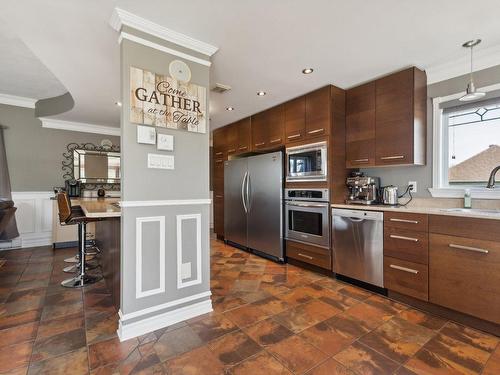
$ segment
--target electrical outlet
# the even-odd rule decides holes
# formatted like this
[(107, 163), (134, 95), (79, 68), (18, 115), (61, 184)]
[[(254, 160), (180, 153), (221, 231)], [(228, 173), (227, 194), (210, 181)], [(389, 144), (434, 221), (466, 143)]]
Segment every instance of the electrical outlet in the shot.
[(412, 188), (409, 190), (413, 193), (416, 193), (417, 191), (417, 181), (410, 181), (409, 180), (408, 185), (412, 185)]

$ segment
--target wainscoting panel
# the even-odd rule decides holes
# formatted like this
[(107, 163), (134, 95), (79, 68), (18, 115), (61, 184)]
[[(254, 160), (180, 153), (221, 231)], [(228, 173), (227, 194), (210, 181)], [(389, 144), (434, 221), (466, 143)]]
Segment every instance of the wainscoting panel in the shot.
[[(199, 284), (201, 284), (202, 280), (201, 263), (202, 263), (201, 256), (201, 214), (197, 213), (198, 214), (190, 214), (176, 215), (177, 248), (177, 288), (179, 289)], [(190, 220), (195, 220), (195, 236), (193, 236), (195, 240), (194, 249), (190, 249), (184, 248), (183, 233), (183, 222)], [(189, 250), (193, 251), (194, 250), (196, 255), (195, 263), (194, 267), (196, 267), (196, 277), (191, 280), (191, 275), (193, 271), (193, 262), (184, 263), (183, 256)], [(187, 279), (189, 281), (183, 281)]]
[(54, 196), (54, 192), (13, 192), (12, 195), (14, 203), (17, 208), (16, 215), (17, 224), (20, 235), (19, 242), (21, 247), (31, 247), (52, 245), (52, 225), (53, 205), (50, 198)]

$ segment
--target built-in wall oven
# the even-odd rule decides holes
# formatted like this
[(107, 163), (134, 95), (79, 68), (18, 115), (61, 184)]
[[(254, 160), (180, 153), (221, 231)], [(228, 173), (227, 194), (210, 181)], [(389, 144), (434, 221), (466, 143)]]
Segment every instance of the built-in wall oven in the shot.
[(330, 242), (329, 217), (329, 194), (328, 189), (285, 189), (285, 199), (284, 203), (285, 209), (285, 223), (286, 227), (285, 236), (287, 240), (296, 241), (326, 248), (329, 248)]
[(286, 180), (290, 182), (311, 181), (327, 181), (327, 142), (319, 142), (317, 143), (286, 148), (286, 153), (287, 175)]

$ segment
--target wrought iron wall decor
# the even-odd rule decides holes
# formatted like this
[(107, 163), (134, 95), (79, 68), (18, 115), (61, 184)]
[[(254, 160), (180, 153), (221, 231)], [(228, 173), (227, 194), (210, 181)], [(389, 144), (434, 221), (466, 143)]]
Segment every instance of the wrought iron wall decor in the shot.
[[(106, 143), (104, 146), (96, 145), (92, 143), (71, 143), (67, 145), (66, 150), (63, 154), (62, 169), (64, 181), (70, 180), (71, 181), (75, 180), (74, 167), (75, 169), (74, 156), (75, 150), (93, 151), (98, 152), (109, 153), (111, 152), (116, 153), (120, 153), (120, 147), (117, 145), (108, 146)], [(120, 191), (120, 183), (86, 183), (82, 183), (82, 188), (86, 190), (96, 190), (100, 188), (107, 190), (116, 191)]]

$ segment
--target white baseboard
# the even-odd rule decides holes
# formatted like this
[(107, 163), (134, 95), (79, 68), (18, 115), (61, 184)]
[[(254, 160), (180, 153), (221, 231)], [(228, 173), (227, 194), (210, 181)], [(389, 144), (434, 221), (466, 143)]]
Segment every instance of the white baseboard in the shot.
[(21, 240), (21, 247), (24, 248), (30, 247), (47, 246), (52, 246), (53, 242), (52, 237), (52, 232), (44, 232), (42, 233), (32, 233), (22, 234), (20, 238)]
[(124, 341), (133, 338), (152, 332), (159, 329), (167, 327), (185, 320), (193, 318), (213, 311), (211, 299), (209, 299), (170, 311), (134, 322), (127, 324), (122, 324), (122, 319), (120, 319), (117, 333), (120, 341)]

